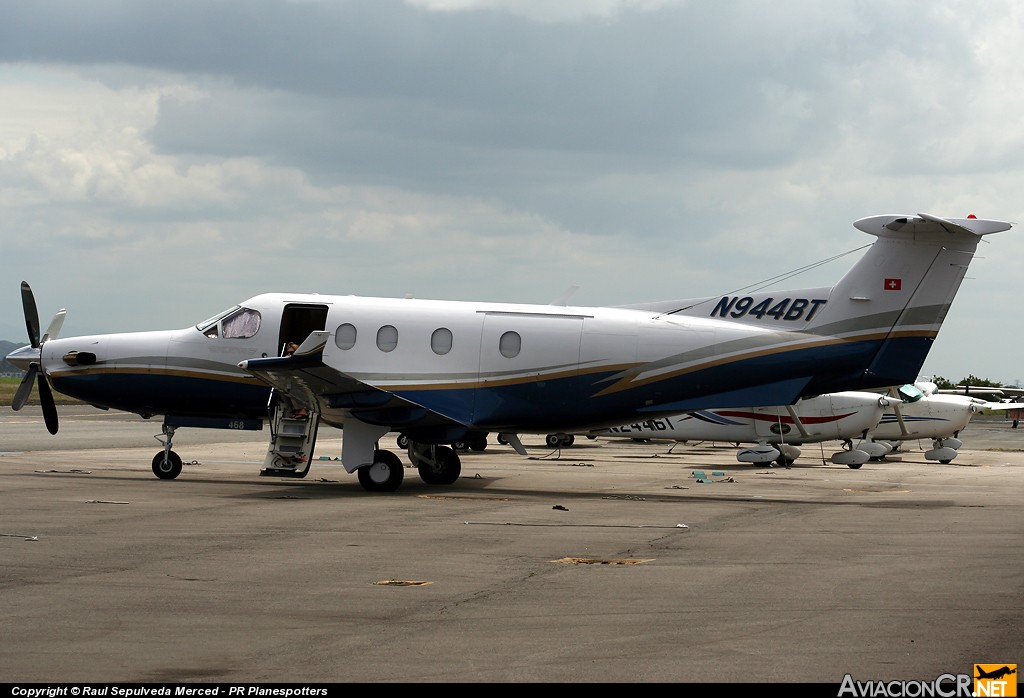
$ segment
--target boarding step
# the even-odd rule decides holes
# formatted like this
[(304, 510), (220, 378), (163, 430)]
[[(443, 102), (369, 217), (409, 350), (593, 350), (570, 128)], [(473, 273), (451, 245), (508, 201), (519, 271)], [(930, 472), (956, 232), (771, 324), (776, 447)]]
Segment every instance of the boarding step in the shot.
[(283, 409), (276, 409), (271, 420), (271, 435), (261, 475), (271, 477), (287, 477), (298, 478), (305, 477), (311, 465), (319, 420), (317, 413), (311, 411), (307, 417), (297, 418), (287, 416)]

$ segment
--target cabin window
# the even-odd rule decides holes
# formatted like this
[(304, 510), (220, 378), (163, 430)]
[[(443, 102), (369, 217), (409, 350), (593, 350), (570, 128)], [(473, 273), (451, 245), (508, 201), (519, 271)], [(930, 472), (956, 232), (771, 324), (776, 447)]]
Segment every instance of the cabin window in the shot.
[(398, 330), (393, 326), (389, 325), (385, 325), (378, 330), (376, 340), (377, 346), (381, 351), (390, 352), (396, 348), (398, 343)]
[(260, 326), (261, 316), (259, 312), (248, 308), (241, 308), (235, 313), (223, 319), (221, 323), (222, 333), (222, 338), (252, 338), (258, 331)]
[(501, 335), (499, 342), (499, 351), (501, 355), (507, 358), (513, 358), (519, 355), (521, 348), (521, 337), (517, 332), (509, 331)]
[(431, 348), (435, 354), (442, 355), (449, 353), (453, 345), (453, 336), (451, 331), (446, 328), (438, 328), (431, 334)]
[(357, 334), (356, 327), (348, 322), (338, 326), (335, 335), (335, 342), (338, 347), (343, 350), (349, 350), (355, 345)]

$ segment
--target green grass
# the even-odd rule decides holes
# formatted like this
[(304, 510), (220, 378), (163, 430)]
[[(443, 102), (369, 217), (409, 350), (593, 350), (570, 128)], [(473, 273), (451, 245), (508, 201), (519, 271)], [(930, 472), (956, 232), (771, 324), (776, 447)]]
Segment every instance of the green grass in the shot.
[[(10, 406), (21, 380), (20, 378), (4, 377), (0, 377), (0, 405)], [(54, 400), (56, 404), (81, 404), (81, 401), (61, 394), (53, 391)], [(39, 405), (38, 390), (37, 386), (33, 386), (27, 405)]]

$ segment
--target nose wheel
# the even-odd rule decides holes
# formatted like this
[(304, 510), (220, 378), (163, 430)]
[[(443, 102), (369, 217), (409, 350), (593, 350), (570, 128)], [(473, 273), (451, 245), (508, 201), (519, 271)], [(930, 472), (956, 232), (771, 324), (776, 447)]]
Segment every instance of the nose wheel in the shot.
[(152, 469), (155, 475), (160, 479), (174, 479), (181, 473), (182, 467), (182, 459), (173, 451), (159, 451), (154, 457), (152, 463)]
[(154, 437), (163, 443), (164, 448), (153, 457), (152, 464), (152, 470), (158, 479), (175, 479), (182, 471), (182, 461), (180, 456), (171, 449), (173, 436), (176, 428), (165, 423), (162, 427), (162, 434)]

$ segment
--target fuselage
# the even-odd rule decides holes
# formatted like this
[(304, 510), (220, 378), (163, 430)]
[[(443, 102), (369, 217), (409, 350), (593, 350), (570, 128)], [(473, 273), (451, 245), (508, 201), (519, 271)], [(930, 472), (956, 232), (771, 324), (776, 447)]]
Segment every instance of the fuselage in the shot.
[[(647, 308), (601, 308), (296, 294), (262, 294), (197, 325), (179, 330), (96, 335), (45, 341), (41, 353), (44, 372), (54, 389), (99, 406), (145, 414), (264, 415), (270, 388), (237, 365), (244, 360), (279, 356), (285, 341), (302, 342), (313, 329), (326, 332), (322, 363), (338, 374), (393, 395), (460, 424), (487, 430), (551, 431), (610, 426), (698, 409), (787, 404), (801, 397), (862, 381), (863, 367), (878, 350), (880, 338), (873, 336), (840, 338), (802, 333), (812, 311), (766, 314), (737, 321), (721, 318), (722, 308), (709, 305), (706, 316), (656, 313)], [(828, 299), (810, 299), (799, 306), (817, 312)]]
[(591, 432), (591, 435), (613, 437), (666, 439), (680, 441), (716, 441), (742, 443), (800, 444), (834, 440), (848, 440), (862, 437), (866, 431), (875, 428), (882, 416), (884, 398), (879, 394), (856, 392), (840, 392), (800, 400), (793, 407), (779, 406), (704, 410)]
[[(654, 313), (647, 309), (567, 307), (389, 299), (347, 298), (331, 306), (321, 361), (331, 370), (458, 422), (486, 431), (568, 431), (672, 415), (686, 410), (716, 407), (788, 404), (815, 386), (846, 385), (856, 379), (878, 347), (879, 338), (838, 338), (801, 333), (801, 318), (767, 317), (761, 322), (740, 323), (716, 318)], [(390, 424), (387, 413), (362, 415), (370, 423)]]
[(956, 435), (967, 426), (976, 412), (974, 406), (982, 402), (968, 397), (952, 395), (936, 394), (926, 396), (915, 402), (900, 404), (899, 412), (890, 409), (886, 410), (876, 428), (872, 429), (871, 436), (877, 440), (896, 441), (924, 438), (939, 439)]

